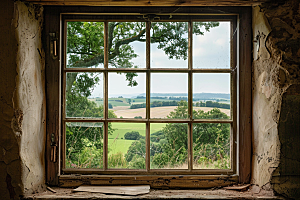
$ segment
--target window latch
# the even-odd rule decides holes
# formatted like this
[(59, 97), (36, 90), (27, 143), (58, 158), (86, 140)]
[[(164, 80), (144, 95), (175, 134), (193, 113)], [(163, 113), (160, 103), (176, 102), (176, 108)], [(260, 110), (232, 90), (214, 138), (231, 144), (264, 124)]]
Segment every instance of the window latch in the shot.
[(55, 163), (57, 159), (55, 158), (57, 158), (56, 153), (57, 155), (57, 145), (55, 141), (55, 135), (53, 132), (51, 135), (51, 148), (50, 157), (50, 161)]
[(58, 55), (57, 50), (57, 42), (58, 40), (57, 35), (59, 34), (55, 33), (49, 33), (50, 39), (50, 52), (52, 59), (57, 59)]

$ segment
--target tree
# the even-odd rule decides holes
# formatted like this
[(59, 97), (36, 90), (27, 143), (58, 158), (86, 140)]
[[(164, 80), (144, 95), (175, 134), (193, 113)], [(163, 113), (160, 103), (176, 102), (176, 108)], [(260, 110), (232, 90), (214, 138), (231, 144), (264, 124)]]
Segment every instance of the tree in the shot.
[[(91, 68), (103, 65), (104, 61), (104, 37), (103, 33), (104, 27), (104, 22), (67, 22), (67, 67), (76, 68), (83, 68), (81, 67)], [(81, 167), (101, 167), (102, 152), (103, 129), (98, 125), (90, 125), (78, 125), (74, 126), (71, 124), (66, 126), (66, 147), (67, 159), (70, 167), (74, 166)], [(99, 118), (103, 117), (103, 106), (87, 100), (91, 95), (96, 85), (100, 83), (99, 73), (83, 72), (73, 72), (66, 75), (66, 94), (65, 98), (66, 104), (66, 117), (90, 117)], [(146, 30), (145, 23), (139, 22), (109, 22), (108, 27), (108, 50), (107, 54), (110, 67), (123, 68), (131, 68), (136, 67), (130, 60), (138, 56), (137, 55), (130, 44), (135, 41), (139, 41), (143, 42), (146, 40), (145, 35)], [(161, 48), (170, 59), (187, 59), (188, 41), (183, 35), (187, 33), (188, 27), (187, 23), (172, 22), (168, 23), (154, 22), (151, 24), (152, 32), (151, 43), (157, 43), (160, 50)], [(214, 27), (218, 26), (219, 22), (195, 22), (193, 28), (194, 34), (203, 35), (203, 32), (199, 29), (203, 26), (207, 32)], [(126, 73), (126, 79), (128, 82), (128, 86), (135, 86), (138, 84), (134, 79), (137, 75), (136, 73)], [(108, 114), (109, 118), (117, 118), (110, 109)], [(108, 126), (109, 134), (113, 131), (112, 127)]]
[(141, 138), (142, 137), (139, 133), (139, 132), (136, 131), (133, 131), (125, 133), (124, 138), (127, 140), (137, 140)]
[[(67, 27), (67, 52), (68, 58), (67, 67), (93, 67), (103, 65), (104, 61), (104, 22), (68, 22)], [(108, 60), (110, 66), (118, 68), (130, 68), (135, 67), (131, 60), (133, 58), (138, 57), (130, 43), (137, 41), (144, 42), (145, 40), (146, 30), (145, 23), (141, 22), (110, 22), (108, 25)], [(188, 31), (188, 23), (176, 22), (162, 23), (164, 22), (151, 22), (151, 33), (152, 31), (151, 43), (157, 43), (160, 50), (161, 48), (170, 59), (187, 59), (188, 39), (184, 36)], [(193, 33), (197, 35), (203, 35), (204, 33), (201, 28), (203, 28), (207, 31), (214, 27), (219, 26), (219, 22), (195, 22), (193, 25)], [(133, 78), (138, 75), (135, 73), (126, 73), (126, 77), (129, 86), (134, 86), (138, 84)], [(76, 73), (69, 73), (70, 83), (73, 83), (77, 75)], [(86, 76), (84, 80), (87, 81), (94, 78)], [(67, 92), (71, 86), (67, 84)], [(98, 83), (98, 79), (95, 83)]]
[[(230, 125), (223, 123), (198, 123), (193, 125), (193, 142), (194, 162), (197, 162), (204, 157), (213, 161), (219, 161), (220, 165), (215, 167), (219, 168), (228, 168), (230, 147), (229, 143), (230, 131)], [(187, 134), (187, 124), (177, 123), (168, 123), (163, 130), (165, 139), (160, 142), (161, 153), (155, 154), (152, 160), (153, 163), (156, 167), (161, 168), (168, 166), (180, 165), (187, 162), (187, 151), (188, 147)], [(193, 110), (193, 117), (196, 119), (228, 119), (229, 117), (218, 109), (215, 108), (207, 112), (200, 110), (197, 111)], [(181, 101), (176, 109), (168, 115), (168, 118), (176, 119), (181, 118), (186, 118), (188, 113), (187, 102)]]

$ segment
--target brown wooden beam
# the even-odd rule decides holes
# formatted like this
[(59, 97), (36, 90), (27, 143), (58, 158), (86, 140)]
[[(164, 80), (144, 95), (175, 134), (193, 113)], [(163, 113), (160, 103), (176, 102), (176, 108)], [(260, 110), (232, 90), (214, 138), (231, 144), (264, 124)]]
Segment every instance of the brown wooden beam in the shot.
[(238, 109), (239, 123), (238, 128), (239, 144), (239, 183), (249, 183), (251, 175), (251, 154), (252, 134), (252, 97), (251, 99), (252, 89), (251, 75), (252, 69), (252, 15), (252, 11), (251, 7), (243, 9), (243, 13), (240, 13), (239, 38), (239, 53), (238, 82), (238, 96), (239, 100)]
[(86, 1), (80, 0), (27, 0), (28, 2), (37, 3), (43, 5), (54, 5), (65, 6), (63, 5), (70, 6), (250, 6), (260, 4), (271, 0), (217, 0), (213, 1), (209, 0), (163, 0), (165, 1), (157, 0), (138, 0), (140, 1), (132, 0), (84, 0)]
[(226, 186), (234, 184), (238, 181), (238, 176), (137, 176), (115, 176), (111, 175), (105, 176), (106, 175), (101, 176), (97, 176), (93, 175), (92, 176), (84, 175), (79, 176), (71, 175), (64, 175), (59, 178), (60, 182), (59, 185), (62, 187), (74, 187), (82, 185), (143, 185), (149, 185), (153, 188), (161, 188), (159, 189), (168, 188), (211, 188), (215, 187)]

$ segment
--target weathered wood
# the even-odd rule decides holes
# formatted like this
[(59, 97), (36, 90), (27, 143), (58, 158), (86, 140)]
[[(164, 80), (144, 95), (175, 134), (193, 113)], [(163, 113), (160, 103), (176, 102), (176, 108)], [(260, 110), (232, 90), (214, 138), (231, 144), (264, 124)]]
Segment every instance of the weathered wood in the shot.
[(106, 72), (136, 72), (140, 73), (143, 72), (147, 72), (151, 70), (151, 72), (160, 72), (164, 73), (175, 72), (190, 72), (190, 71), (194, 73), (230, 73), (231, 71), (231, 69), (200, 69), (202, 68), (197, 69), (179, 68), (154, 68), (150, 69), (140, 68), (110, 68), (106, 69), (102, 68), (68, 68), (64, 70), (66, 71), (65, 72)]
[(252, 49), (252, 33), (251, 29), (252, 25), (251, 18), (251, 7), (241, 10), (243, 11), (240, 16), (239, 39), (239, 58), (238, 81), (238, 99), (239, 124), (238, 128), (239, 138), (239, 183), (249, 183), (251, 174), (251, 144), (252, 136), (251, 138), (252, 130), (252, 102), (251, 71), (252, 55), (251, 57)]
[(28, 2), (37, 3), (43, 5), (59, 5), (82, 6), (251, 6), (270, 1), (271, 0), (217, 0), (213, 1), (209, 0), (191, 0), (187, 1), (173, 0), (166, 0), (162, 1), (158, 0), (138, 0), (140, 1), (132, 0), (117, 1), (113, 0), (84, 0), (86, 1), (78, 0), (27, 0)]
[(230, 144), (231, 154), (230, 156), (231, 160), (231, 168), (236, 174), (237, 172), (237, 161), (238, 163), (237, 154), (237, 119), (238, 121), (237, 114), (237, 93), (238, 95), (237, 88), (237, 52), (238, 47), (237, 44), (237, 19), (235, 19), (235, 23), (231, 23), (231, 44), (230, 42), (231, 48), (231, 58), (230, 56), (231, 62), (231, 71), (232, 69), (231, 76), (231, 85), (233, 93), (231, 93), (231, 116), (230, 116), (233, 121), (233, 123), (231, 127), (231, 133), (230, 138), (231, 146)]
[(60, 187), (74, 187), (82, 185), (149, 185), (153, 188), (209, 188), (222, 186), (226, 186), (234, 184), (238, 181), (238, 176), (115, 176), (111, 175), (105, 176), (93, 176), (95, 175), (88, 176), (83, 176), (65, 175), (60, 177)]
[[(49, 33), (59, 33), (59, 24), (60, 26), (59, 14), (52, 10), (45, 9), (45, 18), (44, 39), (46, 62), (46, 100), (47, 104), (46, 122), (46, 126), (47, 130), (46, 135), (46, 150), (45, 154), (46, 158), (46, 183), (49, 185), (58, 185), (59, 164), (59, 160), (57, 159), (57, 162), (51, 162), (51, 153), (52, 133), (53, 135), (54, 142), (57, 146), (59, 149), (60, 121), (60, 113), (61, 113), (59, 100), (60, 96), (60, 78), (59, 59), (53, 59), (50, 54), (50, 40)], [(56, 155), (56, 159), (61, 157), (57, 148)]]
[[(251, 8), (243, 8), (239, 7), (239, 12), (242, 19), (240, 26), (240, 30), (239, 47), (240, 51), (239, 58), (239, 72), (240, 78), (238, 81), (240, 85), (238, 90), (239, 99), (244, 98), (240, 101), (239, 110), (239, 150), (240, 148), (239, 157), (240, 161), (239, 166), (239, 173), (244, 177), (240, 177), (240, 182), (248, 182), (250, 177), (251, 159), (251, 29)], [(144, 174), (148, 177), (154, 177), (156, 180), (152, 180), (151, 187), (185, 187), (189, 188), (208, 187), (222, 186), (232, 184), (232, 180), (222, 180), (221, 174), (234, 174), (236, 171), (228, 170), (197, 170), (193, 171), (185, 170), (181, 171), (171, 170), (166, 170), (162, 172), (154, 170), (146, 171), (147, 170), (127, 171), (111, 171), (104, 168), (107, 171), (83, 169), (68, 169), (61, 170), (65, 174), (105, 174), (110, 177), (114, 174), (123, 174), (122, 179), (118, 179), (112, 184), (148, 184), (149, 178), (145, 178), (140, 182), (132, 180), (128, 175), (133, 174)], [(53, 60), (49, 57), (47, 62), (46, 71), (48, 68), (47, 79), (47, 109), (51, 112), (47, 112), (47, 144), (46, 157), (47, 155), (49, 141), (51, 141), (50, 135), (54, 130), (57, 143), (59, 144), (60, 118), (60, 107), (59, 102), (60, 86), (59, 84), (60, 80), (59, 59)], [(75, 7), (71, 9), (70, 7), (46, 7), (45, 17), (46, 25), (45, 29), (46, 34), (49, 32), (59, 32), (59, 12), (77, 11), (84, 12), (95, 10), (95, 8), (85, 8)], [(183, 120), (179, 119), (172, 120), (168, 119), (108, 119), (106, 117), (103, 119), (86, 119), (97, 122), (101, 120), (106, 123), (105, 128), (108, 122), (137, 122), (150, 124), (150, 122), (165, 123), (170, 123), (174, 122), (183, 123), (188, 123), (190, 119)], [(148, 69), (133, 69), (139, 72), (147, 72), (150, 76), (150, 71), (153, 72), (184, 72), (188, 73), (203, 72), (230, 73), (232, 69), (184, 69), (150, 69), (148, 66)], [(58, 183), (59, 166), (58, 163), (50, 163), (47, 157), (47, 181), (50, 185), (54, 185)], [(197, 182), (200, 176), (193, 176), (198, 178), (196, 182), (192, 179), (184, 180), (178, 177), (183, 177), (188, 174), (219, 174), (212, 179), (203, 179), (199, 182)], [(81, 184), (90, 183), (89, 180), (95, 180), (94, 184), (108, 184), (110, 180), (106, 180), (90, 178), (85, 178), (82, 175), (77, 177), (83, 177), (81, 180), (76, 179), (75, 184)], [(209, 120), (198, 119), (192, 121), (202, 123), (233, 123), (233, 120)], [(178, 175), (177, 179), (174, 175), (170, 184), (160, 183), (164, 175), (173, 173)], [(61, 175), (60, 180), (60, 184), (72, 185), (74, 179), (63, 179)], [(91, 70), (89, 69), (73, 69), (69, 68), (64, 71), (70, 71), (78, 72)], [(107, 73), (114, 70), (107, 67), (100, 69), (95, 69)], [(71, 121), (86, 121), (82, 119), (72, 119), (68, 118), (62, 122)], [(233, 8), (219, 8), (230, 12), (234, 12)], [(234, 180), (238, 181), (238, 176), (234, 176)], [(126, 72), (127, 68), (120, 71)], [(187, 12), (183, 8), (181, 12)], [(113, 8), (109, 7), (107, 12)], [(115, 8), (120, 10), (120, 7)], [(128, 10), (133, 9), (128, 7)], [(45, 42), (46, 46), (49, 43)], [(221, 176), (221, 179), (216, 178)], [(53, 94), (55, 96), (48, 96)], [(105, 95), (107, 100), (107, 93)], [(147, 137), (149, 139), (149, 132)], [(154, 176), (158, 174), (161, 176)], [(215, 7), (214, 9), (220, 9)], [(150, 89), (147, 93), (150, 93)], [(98, 9), (101, 10), (100, 6)]]
[(105, 170), (101, 169), (94, 169), (88, 168), (90, 169), (80, 168), (69, 168), (65, 169), (62, 169), (64, 175), (70, 174), (87, 175), (93, 174), (97, 175), (155, 175), (198, 175), (196, 176), (205, 175), (234, 175), (233, 171), (232, 170), (224, 169), (193, 169), (195, 170), (191, 171), (188, 169), (180, 169), (182, 170), (174, 169), (152, 169), (148, 171), (144, 169), (109, 169)]
[(142, 194), (146, 194), (150, 192), (150, 185), (139, 185), (137, 186), (81, 186), (73, 190), (72, 192), (88, 192), (95, 193), (112, 194), (125, 195), (134, 196)]
[(224, 187), (224, 189), (231, 190), (244, 190), (248, 188), (251, 184), (247, 184), (245, 185), (235, 185), (227, 187)]

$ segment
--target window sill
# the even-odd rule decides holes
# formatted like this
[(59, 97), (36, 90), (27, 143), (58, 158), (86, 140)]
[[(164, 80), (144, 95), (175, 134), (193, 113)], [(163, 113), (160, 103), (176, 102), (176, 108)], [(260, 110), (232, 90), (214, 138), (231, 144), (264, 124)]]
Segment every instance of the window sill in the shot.
[(159, 188), (164, 189), (175, 188), (175, 189), (182, 188), (207, 188), (222, 187), (238, 183), (239, 175), (150, 175), (152, 176), (146, 175), (60, 175), (59, 178), (59, 185), (62, 187), (76, 187), (82, 185), (149, 185), (153, 188)]
[(153, 190), (152, 188), (149, 194), (135, 196), (113, 195), (107, 195), (99, 193), (94, 193), (82, 192), (72, 193), (72, 189), (60, 188), (52, 188), (58, 193), (53, 193), (49, 191), (45, 191), (45, 192), (24, 197), (23, 200), (47, 200), (58, 199), (62, 200), (77, 199), (134, 199), (273, 199), (285, 199), (281, 197), (274, 196), (272, 191), (260, 191), (260, 193), (256, 193), (250, 189), (250, 190), (244, 192), (221, 189), (196, 190)]

